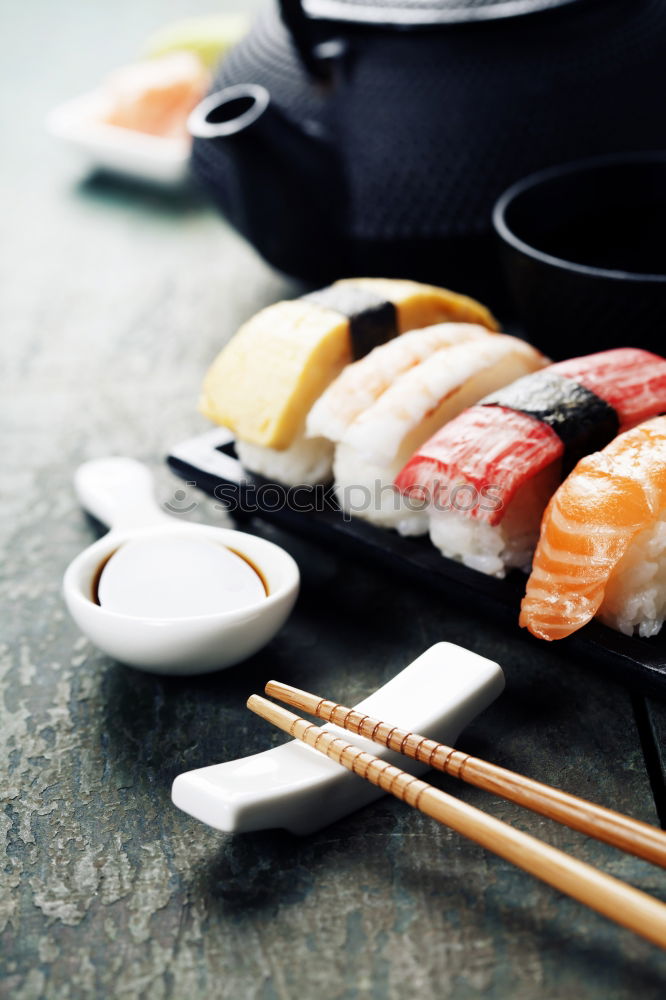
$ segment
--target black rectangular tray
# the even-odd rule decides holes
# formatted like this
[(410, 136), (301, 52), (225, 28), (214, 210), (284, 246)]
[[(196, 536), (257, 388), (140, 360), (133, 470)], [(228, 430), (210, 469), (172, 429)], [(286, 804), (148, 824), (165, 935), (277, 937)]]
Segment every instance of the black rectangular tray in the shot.
[[(215, 429), (175, 446), (166, 459), (170, 467), (191, 484), (227, 504), (237, 517), (260, 516), (283, 528), (337, 549), (345, 548), (356, 557), (370, 558), (377, 564), (389, 567), (445, 593), (452, 599), (476, 602), (480, 614), (514, 622), (518, 632), (518, 612), (526, 578), (518, 571), (512, 571), (504, 581), (488, 576), (442, 556), (426, 537), (403, 537), (392, 531), (376, 527), (361, 520), (346, 518), (338, 508), (330, 489), (314, 488), (320, 491), (317, 509), (297, 510), (283, 502), (287, 488), (246, 471), (236, 457), (232, 435), (224, 429)], [(658, 637), (647, 639), (625, 636), (594, 620), (574, 636), (559, 642), (558, 646), (567, 645), (572, 652), (592, 660), (628, 686), (647, 694), (666, 697), (666, 627)], [(299, 507), (307, 506), (310, 488), (299, 487), (298, 492)], [(525, 634), (527, 641), (538, 642)]]

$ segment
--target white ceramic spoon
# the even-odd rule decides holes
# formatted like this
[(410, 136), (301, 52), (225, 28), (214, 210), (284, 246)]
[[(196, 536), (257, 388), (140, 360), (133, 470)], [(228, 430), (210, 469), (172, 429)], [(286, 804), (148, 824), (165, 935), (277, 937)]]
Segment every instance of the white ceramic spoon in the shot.
[[(74, 559), (65, 573), (63, 586), (66, 605), (79, 627), (101, 650), (119, 661), (150, 672), (185, 675), (208, 672), (240, 662), (263, 647), (283, 625), (294, 604), (299, 590), (299, 570), (293, 558), (276, 544), (244, 532), (176, 521), (156, 505), (150, 471), (134, 459), (115, 457), (86, 462), (75, 473), (75, 489), (84, 508), (112, 530)], [(182, 609), (172, 591), (160, 586), (170, 567), (181, 584)], [(108, 561), (99, 582), (103, 606), (93, 599), (100, 568)], [(242, 559), (259, 569), (269, 594), (261, 585), (256, 573)], [(232, 610), (215, 611), (216, 603), (232, 605)]]

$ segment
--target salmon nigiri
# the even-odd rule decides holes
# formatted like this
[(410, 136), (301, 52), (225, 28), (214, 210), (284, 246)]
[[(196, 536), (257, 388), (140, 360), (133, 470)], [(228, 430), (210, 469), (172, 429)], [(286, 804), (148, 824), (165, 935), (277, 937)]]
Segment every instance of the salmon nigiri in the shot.
[(627, 635), (637, 631), (644, 638), (658, 633), (666, 616), (666, 416), (659, 416), (622, 433), (603, 450), (583, 458), (553, 496), (545, 512), (531, 573), (521, 608), (520, 623), (534, 635), (549, 640), (564, 638), (596, 617)]

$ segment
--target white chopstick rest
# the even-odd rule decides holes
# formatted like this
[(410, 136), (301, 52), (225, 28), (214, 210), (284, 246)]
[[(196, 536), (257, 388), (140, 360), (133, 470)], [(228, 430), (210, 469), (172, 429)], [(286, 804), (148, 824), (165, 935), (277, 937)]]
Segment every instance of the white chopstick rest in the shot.
[[(172, 785), (172, 802), (182, 810), (218, 830), (234, 833), (281, 827), (297, 834), (307, 834), (322, 828), (383, 795), (382, 791), (297, 740), (252, 756), (179, 774)], [(498, 664), (454, 644), (442, 642), (431, 647), (384, 686), (354, 707), (358, 710), (397, 723), (403, 728), (416, 731), (440, 742), (453, 743), (463, 728), (498, 697), (504, 686), (504, 676)], [(417, 775), (426, 772), (426, 766), (355, 735), (354, 744)], [(324, 728), (349, 739), (345, 730), (327, 723)], [(344, 701), (344, 691), (334, 693)]]

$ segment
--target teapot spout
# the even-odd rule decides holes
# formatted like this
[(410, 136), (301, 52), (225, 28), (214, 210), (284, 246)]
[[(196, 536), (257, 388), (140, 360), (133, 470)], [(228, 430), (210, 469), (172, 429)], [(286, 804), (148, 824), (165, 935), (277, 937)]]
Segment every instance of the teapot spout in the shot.
[[(271, 264), (289, 273), (314, 281), (328, 280), (343, 273), (342, 241), (345, 200), (342, 168), (334, 146), (325, 136), (319, 123), (314, 122), (299, 126), (286, 117), (272, 100), (266, 88), (255, 84), (240, 84), (210, 94), (191, 113), (187, 127), (194, 138), (193, 165), (196, 173), (212, 191), (227, 218), (262, 254)], [(313, 240), (319, 245), (317, 253), (312, 253)], [(325, 253), (321, 253), (323, 240), (327, 244)]]

